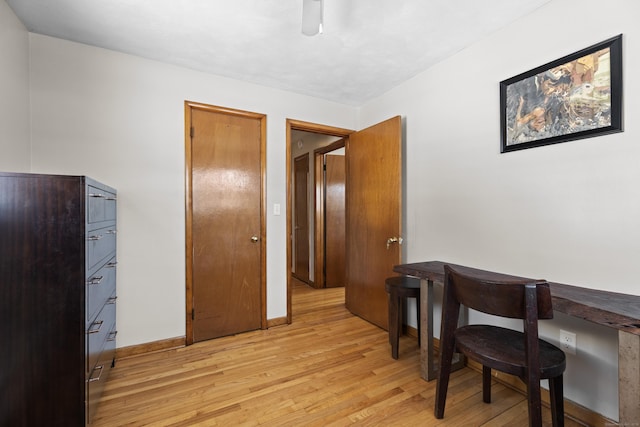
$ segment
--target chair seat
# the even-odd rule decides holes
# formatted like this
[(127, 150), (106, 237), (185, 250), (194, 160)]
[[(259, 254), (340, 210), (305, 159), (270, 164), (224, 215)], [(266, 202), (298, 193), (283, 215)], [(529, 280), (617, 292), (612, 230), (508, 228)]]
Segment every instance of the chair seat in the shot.
[(386, 292), (396, 294), (400, 297), (411, 297), (415, 298), (419, 297), (420, 293), (420, 279), (414, 277), (400, 276), (393, 276), (395, 277), (390, 277), (385, 280), (385, 288)]
[[(457, 329), (454, 334), (458, 350), (468, 357), (485, 366), (523, 378), (526, 372), (526, 367), (522, 362), (526, 359), (525, 346), (525, 335), (521, 332), (490, 325), (467, 325)], [(540, 379), (553, 378), (560, 375), (564, 372), (566, 364), (565, 353), (559, 348), (539, 338), (540, 366)]]

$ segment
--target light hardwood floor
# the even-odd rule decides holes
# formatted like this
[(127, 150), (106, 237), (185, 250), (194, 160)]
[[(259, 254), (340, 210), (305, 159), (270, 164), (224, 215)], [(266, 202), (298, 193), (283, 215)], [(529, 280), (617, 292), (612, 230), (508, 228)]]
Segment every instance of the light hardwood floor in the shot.
[[(466, 368), (452, 375), (444, 420), (436, 420), (433, 416), (435, 381), (425, 382), (419, 376), (419, 352), (416, 338), (401, 337), (399, 361), (391, 359), (387, 332), (351, 314), (344, 308), (344, 288), (317, 290), (298, 283), (293, 288), (293, 324), (198, 343), (188, 347), (131, 357), (117, 361), (108, 381), (92, 426), (253, 426), (257, 425), (278, 426), (376, 425), (393, 426), (528, 426), (526, 400), (521, 394), (497, 383), (493, 386), (493, 404), (483, 404), (481, 396), (481, 374)], [(550, 413), (546, 408), (543, 415), (549, 425)], [(580, 425), (566, 419), (567, 427)]]

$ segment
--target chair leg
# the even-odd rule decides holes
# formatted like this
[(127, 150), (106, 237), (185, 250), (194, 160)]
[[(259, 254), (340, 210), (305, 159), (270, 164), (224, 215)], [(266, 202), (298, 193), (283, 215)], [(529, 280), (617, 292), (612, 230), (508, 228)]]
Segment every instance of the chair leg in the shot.
[(436, 394), (434, 414), (437, 419), (442, 419), (444, 415), (445, 406), (449, 380), (451, 369), (451, 361), (453, 353), (453, 348), (449, 351), (441, 347), (440, 351), (441, 351), (439, 367), (436, 389)]
[(455, 339), (453, 335), (453, 330), (450, 328), (443, 327), (441, 332), (439, 366), (437, 379), (436, 390), (434, 414), (437, 419), (442, 419), (444, 415), (448, 385), (451, 372), (452, 361), (455, 345)]
[(451, 370), (453, 353), (456, 346), (456, 341), (454, 333), (457, 326), (460, 309), (460, 305), (455, 298), (452, 288), (445, 283), (442, 307), (442, 315), (440, 341), (439, 370), (437, 380), (435, 402), (434, 414), (437, 419), (443, 419), (448, 386)]
[(391, 346), (391, 353), (393, 359), (398, 359), (399, 335), (399, 328), (401, 327), (401, 323), (399, 322), (401, 309), (400, 304), (400, 298), (393, 291), (389, 295), (389, 323), (388, 327), (389, 331), (389, 339)]
[(527, 395), (528, 401), (529, 423), (529, 427), (542, 427), (542, 412), (541, 401), (540, 380), (532, 378), (527, 378)]
[(487, 403), (491, 403), (491, 368), (483, 365), (483, 402)]
[(563, 393), (563, 379), (562, 375), (555, 378), (549, 379), (550, 401), (551, 405), (552, 419), (553, 427), (564, 427), (564, 416)]

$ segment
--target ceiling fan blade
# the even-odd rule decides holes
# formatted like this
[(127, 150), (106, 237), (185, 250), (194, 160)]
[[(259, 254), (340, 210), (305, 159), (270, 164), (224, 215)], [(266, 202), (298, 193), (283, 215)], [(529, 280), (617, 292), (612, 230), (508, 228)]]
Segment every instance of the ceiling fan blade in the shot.
[(302, 27), (302, 33), (310, 36), (322, 33), (323, 17), (323, 0), (303, 0)]

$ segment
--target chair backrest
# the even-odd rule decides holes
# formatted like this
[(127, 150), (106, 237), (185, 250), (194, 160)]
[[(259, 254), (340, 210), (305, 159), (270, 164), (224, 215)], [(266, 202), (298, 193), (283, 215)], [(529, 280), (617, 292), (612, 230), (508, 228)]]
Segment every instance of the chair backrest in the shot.
[[(509, 318), (524, 319), (534, 317), (538, 319), (553, 319), (553, 313), (550, 289), (547, 280), (523, 280), (497, 281), (483, 278), (479, 275), (470, 275), (445, 265), (445, 282), (448, 288), (454, 289), (448, 295), (455, 298), (456, 302), (465, 306), (485, 313)], [(527, 316), (527, 309), (532, 310)]]

